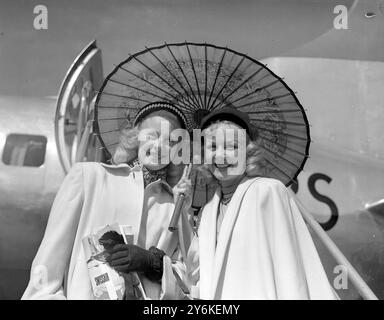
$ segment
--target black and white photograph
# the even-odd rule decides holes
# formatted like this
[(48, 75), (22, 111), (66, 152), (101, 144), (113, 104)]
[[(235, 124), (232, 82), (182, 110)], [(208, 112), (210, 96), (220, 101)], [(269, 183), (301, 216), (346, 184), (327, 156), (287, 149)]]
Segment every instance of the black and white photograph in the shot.
[(245, 313), (241, 300), (384, 300), (384, 0), (13, 0), (0, 0), (0, 300), (141, 300), (131, 312), (146, 316), (215, 315), (239, 316)]

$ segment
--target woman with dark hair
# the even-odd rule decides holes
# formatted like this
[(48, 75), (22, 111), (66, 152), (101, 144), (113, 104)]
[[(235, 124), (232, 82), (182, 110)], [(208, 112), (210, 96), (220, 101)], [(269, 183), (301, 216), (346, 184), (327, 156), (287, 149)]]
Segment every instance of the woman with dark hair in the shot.
[(180, 224), (179, 232), (172, 233), (167, 230), (174, 207), (174, 199), (172, 187), (180, 179), (184, 166), (171, 164), (172, 155), (169, 138), (162, 130), (164, 126), (172, 130), (185, 127), (185, 120), (181, 112), (173, 105), (162, 102), (149, 104), (141, 109), (134, 120), (134, 128), (123, 131), (120, 144), (114, 156), (112, 165), (100, 163), (77, 163), (67, 175), (54, 201), (43, 240), (32, 265), (30, 281), (22, 299), (94, 299), (81, 239), (108, 225), (117, 224), (132, 226), (133, 232), (137, 239), (136, 244), (119, 244), (110, 249), (108, 262), (116, 271), (124, 273), (138, 272), (147, 295), (150, 299), (165, 299), (177, 296), (173, 278), (175, 273), (181, 276), (184, 270), (183, 257), (189, 244), (192, 231), (188, 222)]
[[(201, 167), (207, 178), (218, 182), (219, 187), (213, 197), (202, 209), (197, 233), (189, 249), (187, 261), (188, 276), (186, 280), (194, 298), (205, 299), (336, 299), (335, 293), (329, 283), (309, 232), (294, 200), (283, 183), (278, 180), (266, 177), (263, 151), (258, 145), (257, 132), (250, 123), (248, 115), (232, 108), (226, 107), (205, 117), (202, 122), (204, 142), (205, 159), (211, 159)], [(189, 193), (188, 185), (184, 185), (184, 189), (178, 189), (179, 192)]]

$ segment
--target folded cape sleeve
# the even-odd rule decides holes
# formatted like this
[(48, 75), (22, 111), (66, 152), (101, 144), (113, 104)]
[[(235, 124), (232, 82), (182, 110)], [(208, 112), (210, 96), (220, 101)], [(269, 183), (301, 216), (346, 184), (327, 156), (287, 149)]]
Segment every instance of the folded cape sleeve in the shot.
[(263, 223), (266, 233), (266, 241), (265, 245), (269, 247), (272, 260), (276, 299), (337, 299), (333, 289), (329, 282), (314, 244), (312, 238), (293, 197), (289, 193), (286, 187), (280, 182), (276, 180), (255, 189), (255, 193), (248, 193), (248, 197), (252, 194), (257, 196), (253, 198), (257, 207), (256, 212), (261, 215), (259, 223)]
[(83, 168), (81, 162), (74, 165), (65, 178), (56, 196), (52, 206), (44, 236), (37, 253), (33, 261), (31, 269), (30, 280), (22, 299), (66, 299), (64, 285), (65, 278), (68, 271), (71, 255), (84, 198), (83, 183)]

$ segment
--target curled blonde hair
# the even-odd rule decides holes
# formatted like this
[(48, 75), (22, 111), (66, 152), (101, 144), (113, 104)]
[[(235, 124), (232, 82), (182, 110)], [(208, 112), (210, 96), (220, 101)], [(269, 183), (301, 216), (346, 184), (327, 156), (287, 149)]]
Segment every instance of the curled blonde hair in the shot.
[[(146, 119), (152, 117), (159, 116), (169, 121), (174, 128), (181, 128), (181, 125), (177, 117), (172, 113), (168, 111), (164, 110), (155, 111), (144, 118), (132, 128), (126, 128), (121, 131), (120, 140), (118, 145), (112, 158), (112, 163), (115, 164), (129, 163), (133, 161), (138, 158), (139, 140), (139, 127), (142, 122)], [(183, 172), (184, 164), (176, 165), (171, 162), (168, 166), (167, 175), (167, 181), (171, 186), (175, 185), (180, 178)]]
[[(258, 135), (256, 128), (253, 128), (252, 132), (246, 136), (246, 163), (245, 174), (249, 177), (266, 176), (266, 168), (265, 151), (260, 147), (261, 139)], [(241, 127), (231, 121), (225, 120), (218, 121), (213, 123), (203, 130), (203, 135), (212, 135), (213, 131), (217, 129), (221, 125), (230, 125), (241, 129)], [(216, 178), (212, 174), (209, 169), (207, 164), (203, 164), (198, 167), (198, 169), (202, 174), (207, 184), (208, 183)], [(204, 152), (204, 148), (202, 145), (203, 150)]]

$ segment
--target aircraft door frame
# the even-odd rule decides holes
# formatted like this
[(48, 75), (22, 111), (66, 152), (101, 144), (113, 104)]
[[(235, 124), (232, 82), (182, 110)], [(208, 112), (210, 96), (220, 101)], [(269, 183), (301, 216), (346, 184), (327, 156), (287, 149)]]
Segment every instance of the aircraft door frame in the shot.
[(55, 120), (55, 132), (56, 144), (60, 160), (66, 174), (72, 166), (77, 162), (82, 161), (100, 161), (101, 155), (98, 149), (101, 147), (98, 139), (93, 133), (93, 121), (94, 105), (97, 92), (102, 85), (103, 79), (101, 50), (97, 47), (95, 39), (86, 46), (73, 62), (66, 75), (60, 87), (57, 100)]

